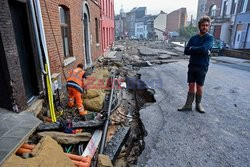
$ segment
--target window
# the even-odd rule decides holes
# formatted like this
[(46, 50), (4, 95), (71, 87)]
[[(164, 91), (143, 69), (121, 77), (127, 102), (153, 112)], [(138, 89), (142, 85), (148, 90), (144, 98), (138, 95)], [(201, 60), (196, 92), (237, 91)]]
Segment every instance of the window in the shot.
[(70, 20), (69, 14), (69, 10), (66, 8), (62, 6), (59, 6), (60, 23), (61, 28), (61, 32), (63, 43), (63, 47), (64, 57), (68, 57), (71, 56), (71, 52), (70, 43), (71, 42), (70, 37), (70, 23), (69, 18)]
[(98, 45), (99, 41), (99, 23), (97, 18), (95, 18), (95, 24), (96, 38), (96, 42)]
[(238, 2), (236, 1), (238, 0), (233, 0), (232, 4), (231, 13), (232, 14), (234, 15), (236, 12), (236, 7)]
[(210, 16), (216, 16), (216, 14), (217, 6), (215, 5), (214, 4), (211, 8), (210, 12)]
[(224, 1), (223, 6), (222, 16), (223, 18), (227, 15), (228, 1), (226, 1), (228, 0)]
[(200, 12), (205, 12), (205, 4), (201, 4), (200, 8)]
[(249, 0), (243, 0), (242, 2), (241, 9), (241, 13), (242, 13), (246, 12), (248, 1)]

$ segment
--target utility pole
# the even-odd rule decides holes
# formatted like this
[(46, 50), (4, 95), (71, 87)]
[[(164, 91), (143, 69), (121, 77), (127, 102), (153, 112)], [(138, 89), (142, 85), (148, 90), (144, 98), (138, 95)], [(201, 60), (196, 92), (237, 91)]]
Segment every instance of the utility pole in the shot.
[(191, 19), (190, 26), (193, 26), (193, 15), (191, 15)]

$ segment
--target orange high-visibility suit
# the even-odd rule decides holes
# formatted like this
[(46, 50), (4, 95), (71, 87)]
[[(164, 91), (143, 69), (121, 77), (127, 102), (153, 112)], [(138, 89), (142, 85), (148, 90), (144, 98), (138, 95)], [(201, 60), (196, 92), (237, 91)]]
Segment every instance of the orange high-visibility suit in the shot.
[(87, 113), (87, 112), (84, 108), (82, 99), (81, 94), (83, 93), (84, 89), (84, 84), (85, 72), (84, 70), (80, 68), (77, 68), (69, 72), (69, 77), (67, 78), (67, 82), (68, 100), (68, 105), (69, 107), (73, 107), (76, 100), (76, 104), (78, 108), (80, 116), (81, 115), (86, 115)]

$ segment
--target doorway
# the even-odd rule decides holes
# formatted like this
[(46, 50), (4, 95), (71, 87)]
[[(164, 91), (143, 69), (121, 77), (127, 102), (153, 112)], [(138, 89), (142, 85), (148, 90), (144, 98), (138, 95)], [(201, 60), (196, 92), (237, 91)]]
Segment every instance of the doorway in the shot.
[(86, 67), (90, 67), (92, 65), (91, 54), (90, 36), (90, 30), (89, 26), (90, 26), (89, 24), (90, 20), (89, 9), (86, 3), (84, 5), (83, 12), (84, 10), (83, 16), (84, 16), (83, 20), (84, 36), (84, 45), (85, 61), (85, 65)]
[(0, 33), (0, 79), (0, 92), (1, 96), (0, 97), (0, 107), (5, 108), (9, 110), (13, 109), (12, 108), (10, 96), (9, 85), (9, 80), (7, 74), (8, 76), (8, 70), (7, 63), (4, 50), (1, 35), (1, 31)]
[(235, 49), (240, 49), (241, 39), (243, 25), (242, 24), (238, 24), (236, 29), (235, 42), (235, 46), (234, 44)]
[(31, 37), (31, 30), (28, 15), (27, 3), (18, 2), (20, 1), (9, 0), (9, 4), (11, 15), (12, 22), (14, 31), (17, 48), (19, 57), (20, 65), (22, 73), (23, 83), (24, 81), (25, 93), (27, 102), (29, 102), (39, 93), (38, 84), (36, 73), (36, 64), (35, 66), (33, 47)]

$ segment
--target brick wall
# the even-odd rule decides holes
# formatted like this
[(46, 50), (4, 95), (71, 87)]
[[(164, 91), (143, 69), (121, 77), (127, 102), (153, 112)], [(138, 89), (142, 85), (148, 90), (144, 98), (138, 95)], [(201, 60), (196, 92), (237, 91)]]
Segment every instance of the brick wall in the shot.
[(167, 30), (171, 32), (176, 31), (178, 32), (180, 27), (180, 11), (178, 10), (176, 10), (172, 12), (167, 15)]
[(107, 52), (112, 44), (113, 44), (114, 40), (114, 31), (115, 33), (114, 26), (114, 0), (100, 0), (101, 8), (101, 23), (102, 47), (103, 52)]
[[(90, 28), (92, 36), (92, 45), (91, 49), (92, 53), (92, 61), (96, 61), (97, 58), (102, 55), (101, 42), (102, 42), (101, 37), (101, 26), (100, 21), (101, 13), (101, 9), (97, 0), (97, 3), (93, 0), (89, 1), (88, 0), (89, 8), (91, 13), (90, 14)], [(99, 43), (97, 43), (96, 34), (96, 23), (95, 25), (96, 20), (94, 19), (97, 19), (98, 25), (98, 29)]]
[(17, 105), (19, 109), (23, 109), (27, 106), (26, 102), (25, 91), (23, 83), (22, 75), (18, 54), (12, 22), (8, 2), (7, 0), (0, 0), (0, 29), (3, 47), (5, 52), (5, 56), (7, 65), (6, 74), (8, 74), (7, 81), (6, 79), (7, 85), (11, 86), (9, 92), (11, 94), (7, 95), (11, 98), (12, 106)]
[(181, 8), (172, 12), (167, 15), (167, 30), (171, 32), (175, 31), (178, 32), (179, 32), (179, 31), (181, 27), (185, 27), (187, 24), (187, 13), (186, 8)]
[[(43, 20), (44, 24), (45, 35), (47, 44), (50, 63), (51, 73), (59, 73), (63, 70), (67, 76), (67, 71), (71, 69), (76, 67), (78, 63), (84, 63), (83, 50), (83, 45), (82, 10), (82, 5), (81, 1), (77, 0), (73, 1), (69, 0), (41, 0), (40, 2), (42, 13)], [(71, 42), (70, 46), (72, 50), (72, 56), (76, 57), (76, 61), (64, 67), (63, 63), (65, 59), (63, 52), (63, 43), (61, 33), (60, 21), (59, 12), (59, 5), (63, 5), (69, 9), (70, 23), (70, 28)]]
[(214, 5), (218, 6), (217, 7), (216, 14), (216, 16), (220, 16), (221, 10), (222, 0), (207, 0), (206, 7), (206, 15), (210, 14), (209, 13), (210, 8)]
[[(78, 63), (85, 63), (85, 55), (83, 43), (84, 43), (83, 26), (83, 19), (82, 21), (83, 13), (83, 5), (84, 1), (78, 0), (42, 0), (40, 1), (42, 13), (46, 38), (49, 55), (50, 65), (51, 69), (51, 73), (62, 73), (63, 70), (67, 77), (67, 74), (69, 70), (76, 67)], [(63, 66), (63, 63), (67, 58), (64, 57), (63, 50), (63, 42), (61, 34), (60, 20), (59, 13), (59, 5), (64, 6), (69, 9), (70, 23), (70, 29), (71, 41), (70, 45), (72, 50), (72, 54), (76, 59), (75, 61), (66, 66)], [(100, 7), (93, 1), (87, 0), (90, 11), (90, 29), (92, 37), (91, 54), (92, 52), (92, 61), (95, 61), (102, 54), (101, 49), (101, 44), (97, 45), (96, 43), (95, 22), (96, 17), (100, 22)], [(100, 28), (99, 26), (99, 37), (101, 42)], [(55, 35), (53, 37), (52, 29)], [(62, 77), (64, 82), (66, 80)]]

